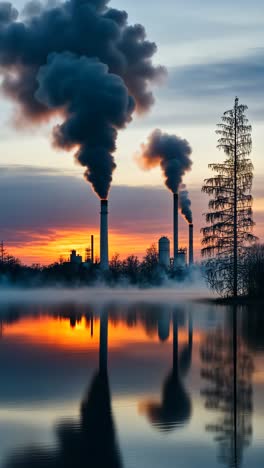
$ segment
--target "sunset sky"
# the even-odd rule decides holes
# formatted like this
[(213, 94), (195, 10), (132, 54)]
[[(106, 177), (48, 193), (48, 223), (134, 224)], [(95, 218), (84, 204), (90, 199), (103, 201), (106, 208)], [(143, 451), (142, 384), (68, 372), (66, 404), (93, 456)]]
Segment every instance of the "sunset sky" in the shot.
[[(264, 31), (263, 26), (264, 4), (262, 0), (241, 0), (239, 4), (225, 0), (221, 2), (190, 0), (184, 3), (172, 0), (159, 1), (112, 0), (108, 5), (128, 11), (129, 23), (142, 23), (146, 28), (148, 39), (155, 41), (159, 49), (154, 58), (155, 63), (163, 65), (168, 69), (168, 77), (161, 85), (154, 88), (156, 102), (150, 112), (142, 117), (134, 115), (133, 122), (119, 133), (117, 150), (115, 155), (117, 165), (110, 195), (110, 255), (119, 252), (123, 256), (132, 253), (142, 256), (145, 250), (162, 235), (167, 235), (172, 239), (171, 194), (164, 186), (160, 169), (145, 172), (137, 166), (136, 157), (141, 145), (155, 128), (187, 139), (193, 149), (193, 169), (186, 177), (185, 182), (190, 190), (193, 206), (195, 229), (195, 250), (198, 257), (200, 249), (200, 228), (203, 223), (202, 212), (206, 210), (207, 198), (200, 193), (203, 179), (209, 175), (208, 163), (220, 160), (224, 157), (216, 148), (215, 127), (223, 112), (232, 106), (235, 95), (249, 107), (248, 115), (253, 127), (253, 148), (252, 157), (255, 168), (254, 195), (254, 218), (257, 223), (255, 233), (264, 241), (264, 213), (263, 194), (264, 164), (263, 159), (264, 147), (263, 136), (264, 110)], [(29, 264), (36, 262), (47, 263), (57, 260), (61, 254), (67, 259), (70, 249), (75, 248), (82, 254), (89, 243), (90, 234), (95, 234), (96, 255), (99, 255), (99, 200), (83, 177), (83, 168), (75, 164), (72, 154), (52, 149), (50, 137), (54, 121), (46, 125), (15, 129), (11, 122), (16, 106), (2, 95), (0, 115), (0, 236), (10, 252)], [(180, 245), (187, 246), (187, 224), (181, 220)], [(14, 5), (20, 10), (24, 9), (25, 1), (15, 1)]]

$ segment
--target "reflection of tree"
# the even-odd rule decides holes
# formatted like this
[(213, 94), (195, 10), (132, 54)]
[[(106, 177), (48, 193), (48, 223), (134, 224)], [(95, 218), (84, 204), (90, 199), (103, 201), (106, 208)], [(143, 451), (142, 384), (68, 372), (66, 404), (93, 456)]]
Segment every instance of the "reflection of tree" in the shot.
[(103, 314), (100, 323), (100, 335), (99, 368), (86, 395), (81, 404), (80, 413), (80, 421), (75, 423), (70, 421), (59, 425), (57, 429), (58, 446), (56, 450), (50, 450), (30, 449), (25, 452), (19, 452), (8, 461), (5, 466), (7, 468), (95, 468), (100, 467), (121, 468), (122, 466), (120, 455), (117, 442), (111, 406), (111, 397), (107, 372), (107, 341), (108, 319), (107, 314)]
[(215, 424), (210, 424), (205, 427), (207, 431), (215, 434), (215, 439), (219, 444), (219, 460), (229, 467), (239, 467), (242, 465), (243, 453), (244, 448), (250, 444), (252, 432), (251, 415), (253, 410), (252, 405), (252, 379), (253, 365), (252, 360), (241, 340), (237, 336), (237, 326), (236, 310), (233, 311), (233, 328), (232, 332), (228, 327), (223, 328), (219, 328), (215, 331), (207, 334), (201, 347), (201, 357), (203, 364), (201, 376), (210, 384), (201, 392), (205, 399), (205, 405), (207, 409), (214, 411), (219, 412), (219, 417)]
[(173, 366), (169, 376), (165, 379), (162, 392), (161, 402), (149, 401), (140, 405), (142, 410), (146, 413), (147, 417), (154, 426), (164, 431), (170, 431), (177, 427), (181, 426), (187, 423), (191, 416), (191, 400), (183, 385), (182, 376), (186, 374), (190, 368), (192, 355), (192, 323), (190, 319), (189, 324), (189, 337), (188, 344), (179, 355), (178, 344), (178, 318), (177, 314), (173, 314)]
[(250, 306), (246, 306), (243, 309), (243, 314), (242, 331), (243, 337), (249, 348), (251, 350), (254, 352), (264, 352), (264, 324), (263, 303), (262, 305)]

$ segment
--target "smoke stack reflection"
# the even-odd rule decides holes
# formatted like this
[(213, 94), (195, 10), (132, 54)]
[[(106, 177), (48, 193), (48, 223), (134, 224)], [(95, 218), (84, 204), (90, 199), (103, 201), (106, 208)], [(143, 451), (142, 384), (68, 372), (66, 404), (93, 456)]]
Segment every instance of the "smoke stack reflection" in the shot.
[(44, 450), (35, 446), (27, 450), (19, 451), (7, 461), (4, 468), (82, 468), (93, 467), (122, 468), (122, 464), (116, 434), (112, 413), (110, 388), (107, 371), (107, 360), (108, 348), (107, 344), (108, 322), (108, 316), (106, 312), (101, 315), (100, 328), (99, 363), (99, 370), (95, 375), (89, 388), (80, 406), (80, 422), (71, 421), (59, 424), (56, 429), (56, 433), (58, 441), (56, 449)]
[(173, 313), (173, 366), (169, 376), (165, 379), (162, 391), (162, 395), (161, 402), (154, 402), (150, 401), (140, 405), (150, 422), (158, 429), (164, 432), (169, 432), (176, 428), (184, 425), (190, 420), (192, 411), (191, 399), (185, 389), (182, 380), (183, 373), (181, 369), (189, 370), (191, 365), (192, 355), (192, 323), (189, 319), (189, 329), (188, 344), (180, 354), (179, 352), (178, 339), (178, 318), (177, 313)]

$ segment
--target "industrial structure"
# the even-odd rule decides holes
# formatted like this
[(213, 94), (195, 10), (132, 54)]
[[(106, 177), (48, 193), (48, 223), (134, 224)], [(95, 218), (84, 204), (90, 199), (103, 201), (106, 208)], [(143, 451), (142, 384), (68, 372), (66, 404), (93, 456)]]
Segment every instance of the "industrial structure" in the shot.
[(193, 224), (189, 224), (189, 265), (192, 265), (194, 261), (194, 254), (193, 237)]
[(162, 237), (159, 241), (159, 264), (164, 267), (167, 268), (171, 267), (170, 266), (170, 240), (166, 237)]
[(82, 256), (77, 254), (76, 250), (72, 250), (70, 256), (70, 263), (73, 265), (81, 265), (83, 261)]
[(193, 236), (193, 223), (189, 224), (189, 248), (179, 248), (179, 197), (178, 193), (174, 193), (173, 196), (173, 256), (171, 259), (170, 250), (170, 240), (164, 236), (159, 239), (159, 264), (164, 268), (168, 269), (171, 267), (175, 269), (180, 268), (186, 267), (187, 263), (187, 253), (189, 249), (189, 267), (194, 263)]
[(94, 264), (94, 237), (92, 234), (91, 238), (91, 242), (90, 247), (86, 249), (85, 254), (85, 263), (90, 264)]
[(71, 252), (69, 261), (71, 265), (82, 265), (86, 267), (89, 267), (95, 263), (94, 258), (94, 237), (92, 234), (91, 238), (91, 242), (90, 247), (86, 248), (85, 253), (85, 260), (83, 263), (83, 258), (82, 256), (78, 254), (76, 250), (72, 250)]
[[(173, 255), (171, 258), (171, 252), (170, 241), (168, 237), (164, 236), (159, 239), (158, 246), (158, 253), (159, 265), (167, 270), (171, 269), (180, 269), (185, 268), (188, 263), (190, 267), (194, 262), (194, 249), (193, 244), (194, 236), (192, 223), (188, 224), (189, 228), (189, 248), (179, 248), (179, 197), (178, 193), (173, 193)], [(109, 255), (108, 232), (108, 200), (101, 200), (100, 223), (100, 267), (102, 271), (107, 271), (109, 268)], [(74, 249), (71, 253), (70, 260), (71, 264), (88, 266), (94, 264), (94, 237), (92, 234), (90, 247), (85, 250), (85, 261), (83, 262), (82, 258)]]
[(179, 244), (179, 239), (178, 241), (179, 235), (178, 233), (179, 229), (178, 216), (179, 202), (179, 198), (178, 193), (174, 193), (173, 198), (173, 230), (174, 250), (174, 267), (178, 266), (177, 265), (178, 258)]
[(103, 271), (107, 271), (109, 268), (109, 262), (108, 241), (108, 201), (106, 200), (101, 200), (100, 226), (100, 266)]

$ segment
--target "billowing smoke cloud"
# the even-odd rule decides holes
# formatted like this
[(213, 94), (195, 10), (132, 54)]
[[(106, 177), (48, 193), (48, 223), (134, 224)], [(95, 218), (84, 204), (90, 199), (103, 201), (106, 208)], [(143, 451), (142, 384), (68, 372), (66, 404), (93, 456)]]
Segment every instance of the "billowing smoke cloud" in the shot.
[(18, 16), (18, 11), (14, 8), (12, 6), (9, 2), (1, 2), (0, 5), (0, 26), (4, 25), (16, 20)]
[(51, 54), (46, 65), (40, 68), (37, 78), (39, 83), (39, 87), (36, 96), (40, 101), (52, 109), (62, 109), (65, 117), (64, 123), (55, 127), (53, 133), (55, 145), (66, 150), (78, 145), (76, 156), (77, 161), (83, 166), (87, 167), (85, 176), (92, 184), (96, 193), (103, 199), (107, 197), (112, 178), (112, 172), (116, 168), (112, 154), (116, 148), (117, 129), (123, 128), (127, 122), (131, 121), (131, 116), (134, 109), (134, 100), (130, 97), (122, 79), (116, 75), (109, 74), (107, 67), (96, 59), (84, 57), (78, 57), (70, 53), (66, 52), (62, 54)]
[(182, 181), (184, 174), (191, 169), (192, 163), (190, 157), (192, 150), (187, 140), (183, 139), (174, 135), (163, 133), (157, 128), (148, 138), (148, 143), (142, 145), (142, 150), (139, 159), (139, 164), (146, 170), (159, 166), (160, 166), (165, 177), (165, 181), (166, 185), (173, 193), (177, 192)]
[[(3, 78), (1, 86), (4, 93), (15, 101), (19, 107), (15, 119), (20, 123), (47, 121), (52, 115), (59, 113), (66, 118), (63, 124), (54, 130), (55, 144), (69, 150), (75, 145), (80, 147), (76, 157), (81, 164), (87, 167), (86, 177), (93, 185), (98, 194), (102, 197), (106, 196), (115, 166), (112, 155), (115, 149), (116, 132), (130, 120), (132, 112), (135, 108), (139, 112), (148, 111), (154, 100), (149, 86), (160, 79), (165, 73), (164, 68), (153, 66), (152, 58), (156, 50), (156, 45), (146, 40), (146, 33), (142, 25), (129, 26), (126, 12), (108, 8), (108, 0), (69, 0), (62, 2), (56, 0), (43, 4), (37, 0), (31, 0), (24, 8), (20, 17), (10, 3), (0, 3), (0, 68)], [(96, 72), (102, 88), (95, 92)], [(109, 68), (103, 68), (94, 62), (94, 58)], [(85, 88), (85, 81), (81, 76), (82, 72), (88, 81)], [(86, 90), (92, 82), (91, 91)], [(84, 121), (88, 117), (86, 125)], [(88, 122), (91, 126), (88, 130)]]
[(146, 40), (145, 28), (141, 25), (129, 26), (126, 12), (108, 8), (106, 0), (70, 0), (63, 3), (56, 2), (44, 5), (37, 1), (30, 1), (24, 8), (22, 17), (24, 21), (17, 21), (17, 12), (10, 3), (0, 3), (0, 65), (5, 67), (3, 90), (21, 105), (21, 118), (44, 119), (51, 112), (37, 102), (35, 95), (37, 88), (37, 74), (40, 66), (45, 64), (49, 54), (55, 52), (59, 53), (68, 51), (80, 56), (96, 57), (103, 63), (107, 64), (110, 72), (122, 77), (130, 93), (136, 101), (136, 107), (139, 112), (147, 111), (153, 103), (153, 95), (148, 86), (157, 81), (164, 75), (165, 71), (163, 67), (153, 67), (152, 58), (156, 51), (156, 44)]
[(190, 225), (193, 221), (192, 216), (191, 204), (191, 201), (189, 197), (189, 193), (186, 189), (186, 185), (182, 185), (180, 189), (179, 196), (179, 205), (183, 216)]

